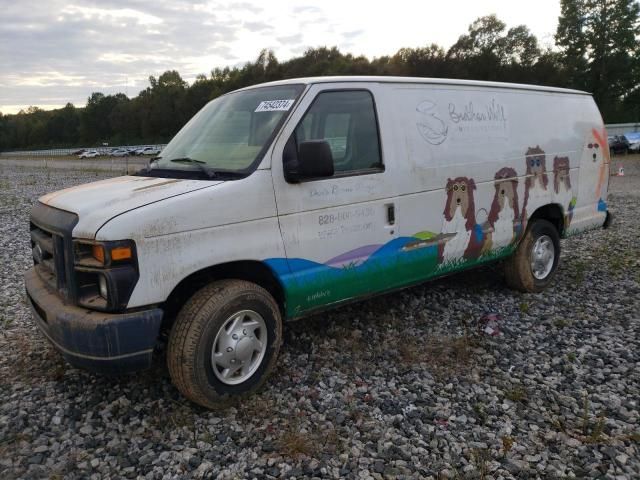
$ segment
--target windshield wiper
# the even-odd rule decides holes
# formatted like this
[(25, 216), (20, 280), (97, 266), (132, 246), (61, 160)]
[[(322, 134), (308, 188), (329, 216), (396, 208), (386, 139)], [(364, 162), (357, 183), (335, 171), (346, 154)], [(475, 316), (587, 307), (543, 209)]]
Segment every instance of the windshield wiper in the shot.
[(171, 159), (170, 162), (179, 163), (186, 163), (194, 165), (200, 169), (207, 177), (211, 179), (216, 177), (217, 173), (211, 169), (206, 166), (206, 162), (188, 157), (182, 157), (180, 158)]

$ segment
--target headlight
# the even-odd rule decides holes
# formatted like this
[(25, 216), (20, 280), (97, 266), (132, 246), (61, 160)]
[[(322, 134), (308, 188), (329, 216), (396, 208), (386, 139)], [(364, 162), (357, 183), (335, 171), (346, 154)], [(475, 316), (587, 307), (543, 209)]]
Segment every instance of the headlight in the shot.
[(135, 258), (135, 246), (134, 242), (129, 240), (102, 242), (87, 242), (79, 240), (74, 242), (74, 256), (76, 265), (80, 265), (90, 267), (104, 267), (118, 264), (131, 263)]
[(139, 277), (135, 244), (132, 240), (104, 241), (74, 240), (75, 285), (78, 304), (88, 308), (109, 312), (121, 311), (125, 309)]

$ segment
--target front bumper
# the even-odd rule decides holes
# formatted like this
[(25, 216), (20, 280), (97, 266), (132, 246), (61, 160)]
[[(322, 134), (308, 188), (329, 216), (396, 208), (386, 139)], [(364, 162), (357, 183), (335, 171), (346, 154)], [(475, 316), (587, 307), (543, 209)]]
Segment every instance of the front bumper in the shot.
[(71, 365), (96, 372), (113, 374), (130, 372), (147, 368), (151, 365), (153, 351), (159, 332), (163, 313), (161, 309), (155, 308), (120, 314), (103, 313), (75, 306), (65, 305), (62, 299), (48, 287), (32, 267), (25, 275), (25, 283), (28, 299), (36, 324), (53, 345)]

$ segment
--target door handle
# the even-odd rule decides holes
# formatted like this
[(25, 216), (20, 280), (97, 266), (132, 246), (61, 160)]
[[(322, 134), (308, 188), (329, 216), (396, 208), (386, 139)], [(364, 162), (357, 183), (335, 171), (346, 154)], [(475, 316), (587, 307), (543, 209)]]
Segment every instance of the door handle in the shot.
[(387, 221), (388, 225), (394, 225), (395, 223), (395, 208), (394, 204), (388, 204), (386, 205), (387, 211)]

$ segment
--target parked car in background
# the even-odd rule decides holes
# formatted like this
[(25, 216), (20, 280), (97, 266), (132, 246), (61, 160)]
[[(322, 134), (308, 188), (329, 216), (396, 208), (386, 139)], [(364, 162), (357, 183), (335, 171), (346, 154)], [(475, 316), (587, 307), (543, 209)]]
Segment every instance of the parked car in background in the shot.
[(150, 147), (145, 147), (137, 151), (137, 155), (157, 155), (160, 153), (161, 149), (156, 147), (152, 147), (148, 146)]
[(109, 155), (113, 157), (120, 157), (127, 156), (129, 155), (129, 151), (126, 149), (122, 149), (124, 148), (120, 149), (115, 149), (111, 151)]
[(610, 153), (614, 154), (618, 154), (627, 153), (630, 145), (628, 139), (623, 135), (616, 135), (612, 136), (608, 136), (608, 142)]
[(624, 134), (629, 143), (629, 145), (628, 149), (629, 153), (640, 153), (640, 132), (634, 132), (630, 133)]
[(94, 150), (87, 150), (77, 156), (81, 159), (86, 158), (95, 158), (99, 156), (100, 154), (98, 151)]
[(71, 154), (74, 155), (79, 155), (85, 152), (85, 149), (79, 149), (77, 150), (72, 152)]

